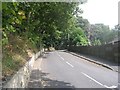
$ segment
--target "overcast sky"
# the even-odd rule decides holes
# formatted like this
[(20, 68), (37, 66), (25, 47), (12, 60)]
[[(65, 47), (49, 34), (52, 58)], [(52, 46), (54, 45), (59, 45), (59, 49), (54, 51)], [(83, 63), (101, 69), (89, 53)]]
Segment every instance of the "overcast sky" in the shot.
[(84, 19), (85, 18), (89, 20), (88, 21), (92, 24), (99, 23), (104, 23), (105, 25), (109, 25), (110, 27), (111, 28), (112, 28), (116, 25), (118, 24), (118, 3), (120, 0), (88, 0), (88, 2), (84, 4), (80, 5), (80, 9), (81, 7), (83, 11), (84, 11), (82, 15)]

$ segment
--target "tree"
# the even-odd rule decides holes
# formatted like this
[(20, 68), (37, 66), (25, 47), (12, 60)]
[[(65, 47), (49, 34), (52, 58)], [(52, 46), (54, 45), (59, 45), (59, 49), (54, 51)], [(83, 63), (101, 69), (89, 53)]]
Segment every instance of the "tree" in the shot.
[(78, 16), (77, 15), (77, 19), (76, 26), (82, 28), (83, 29), (86, 36), (88, 40), (88, 44), (91, 45), (90, 38), (90, 24), (88, 20), (83, 18), (84, 17)]
[(22, 36), (26, 36), (31, 42), (37, 46), (39, 46), (40, 42), (44, 44), (45, 46), (49, 47), (55, 45), (56, 42), (54, 41), (60, 40), (61, 34), (63, 32), (69, 28), (69, 24), (68, 23), (69, 19), (70, 19), (74, 16), (73, 13), (78, 4), (76, 3), (61, 3), (53, 2), (55, 3), (45, 2), (41, 3), (19, 2), (3, 2), (3, 6), (2, 10), (3, 12), (3, 21), (2, 19), (3, 25), (3, 44), (5, 44), (9, 43), (8, 37), (9, 38), (10, 38), (10, 34), (12, 35), (14, 34)]
[(86, 37), (82, 29), (78, 27), (73, 27), (73, 29), (71, 33), (70, 32), (70, 36), (69, 40), (70, 39), (69, 43), (71, 44), (69, 45), (81, 46), (79, 45), (83, 46), (88, 45), (88, 42)]

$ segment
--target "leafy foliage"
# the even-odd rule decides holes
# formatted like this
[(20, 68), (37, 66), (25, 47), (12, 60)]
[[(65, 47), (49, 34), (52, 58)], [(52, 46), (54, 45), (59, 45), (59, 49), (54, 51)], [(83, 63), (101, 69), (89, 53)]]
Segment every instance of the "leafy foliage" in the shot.
[[(9, 35), (12, 34), (24, 36), (27, 36), (29, 40), (39, 48), (41, 42), (46, 47), (55, 46), (59, 45), (62, 41), (60, 41), (64, 39), (64, 45), (68, 46), (67, 45), (68, 43), (67, 39), (68, 40), (66, 36), (62, 36), (72, 31), (71, 27), (73, 27), (75, 23), (75, 19), (71, 20), (74, 16), (75, 13), (80, 12), (77, 6), (78, 6), (78, 3), (60, 3), (54, 2), (49, 3), (49, 2), (38, 3), (22, 2), (23, 3), (16, 2), (12, 3), (14, 2), (8, 3), (4, 2), (2, 5), (3, 13), (3, 45), (9, 43), (8, 37), (9, 38), (10, 38)], [(77, 41), (74, 42), (81, 43), (82, 45), (81, 39), (83, 39), (79, 37), (78, 39), (73, 39)], [(70, 28), (71, 30), (71, 31), (69, 30)], [(82, 34), (84, 34), (83, 32)]]
[(102, 24), (90, 24), (88, 20), (87, 19), (83, 19), (83, 18), (78, 16), (77, 19), (77, 25), (76, 23), (77, 26), (82, 28), (83, 29), (88, 40), (89, 43), (90, 41), (89, 45), (98, 45), (105, 44), (109, 43), (115, 39), (119, 38), (118, 33), (119, 35), (120, 30), (119, 32), (119, 25), (116, 25), (114, 29), (110, 29), (109, 26)]

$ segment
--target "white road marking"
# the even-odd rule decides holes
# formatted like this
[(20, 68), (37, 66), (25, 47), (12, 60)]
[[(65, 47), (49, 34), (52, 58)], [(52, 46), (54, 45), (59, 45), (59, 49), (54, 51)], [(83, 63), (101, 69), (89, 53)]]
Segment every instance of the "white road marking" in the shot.
[(72, 67), (75, 67), (73, 65), (68, 62), (65, 62)]
[(93, 78), (82, 72), (81, 73), (90, 79), (102, 86), (108, 88), (117, 88), (117, 86), (113, 86), (115, 85), (108, 87), (110, 86), (104, 85)]
[(62, 58), (57, 52), (57, 55), (63, 60), (64, 60), (63, 56)]
[(61, 59), (64, 60), (64, 58), (60, 56)]
[(60, 56), (59, 53), (58, 56)]
[[(68, 62), (65, 62), (72, 67), (75, 67), (73, 65)], [(66, 60), (62, 57), (57, 53), (57, 54), (62, 60)]]
[(55, 53), (59, 56), (60, 56), (58, 53), (58, 52)]
[(109, 88), (117, 88), (117, 86), (113, 86), (115, 85), (108, 87)]

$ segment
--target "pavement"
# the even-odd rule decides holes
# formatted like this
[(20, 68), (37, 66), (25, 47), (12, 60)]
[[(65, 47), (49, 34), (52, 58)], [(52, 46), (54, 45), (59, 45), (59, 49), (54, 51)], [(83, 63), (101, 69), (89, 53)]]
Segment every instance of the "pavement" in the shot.
[(78, 57), (83, 58), (83, 59), (96, 64), (100, 65), (109, 69), (120, 73), (120, 71), (118, 69), (119, 65), (118, 67), (118, 63), (116, 63), (106, 60), (92, 56), (78, 53), (71, 52), (66, 50), (63, 51), (66, 52), (67, 52)]
[(102, 88), (102, 90), (105, 88), (106, 88), (110, 89), (115, 90), (111, 88), (118, 88), (118, 72), (115, 71), (110, 68), (103, 67), (103, 65), (98, 64), (94, 63), (89, 60), (85, 60), (87, 59), (83, 57), (78, 57), (78, 56), (74, 54), (69, 52), (59, 51), (53, 51), (51, 52), (46, 52), (43, 57), (35, 61), (34, 67), (32, 72), (30, 78), (28, 85), (29, 88)]

